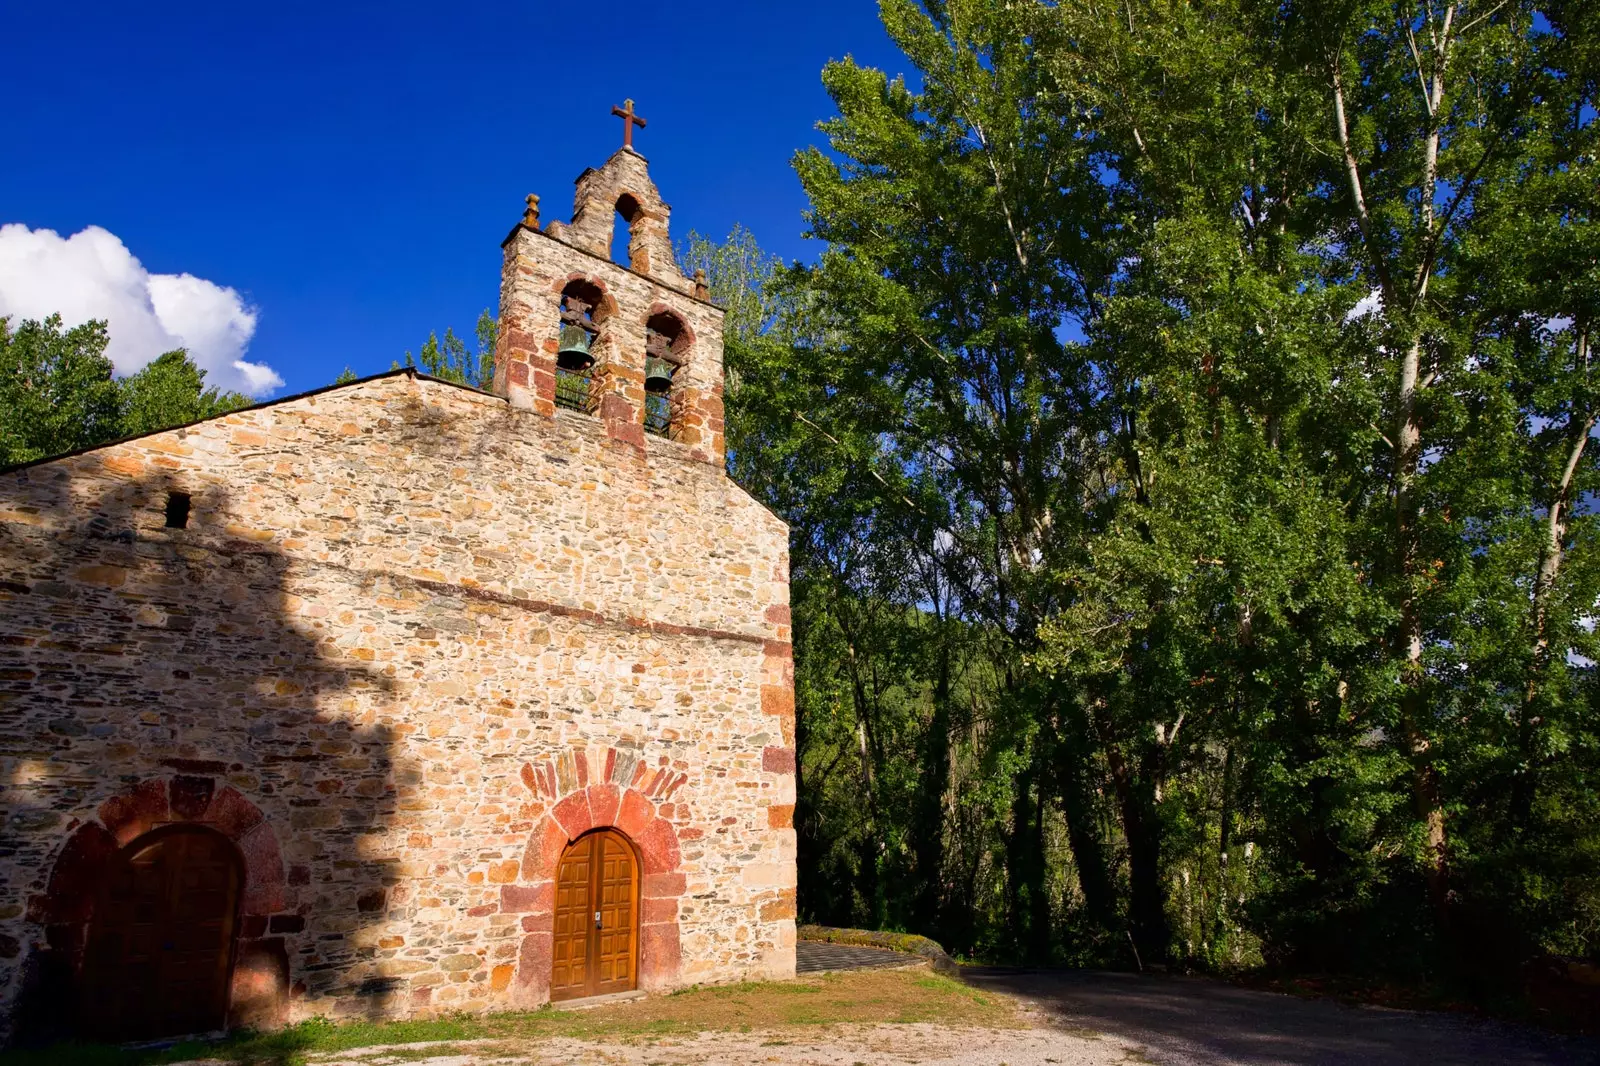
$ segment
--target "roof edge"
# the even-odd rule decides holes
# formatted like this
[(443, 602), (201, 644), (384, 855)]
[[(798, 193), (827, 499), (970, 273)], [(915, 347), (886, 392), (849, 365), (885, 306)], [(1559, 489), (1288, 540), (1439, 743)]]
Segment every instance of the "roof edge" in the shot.
[(13, 473), (60, 460), (178, 430), (182, 430), (240, 413), (257, 410), (312, 397), (340, 389), (353, 387), (401, 375), (452, 386), (499, 399), (505, 399), (496, 394), (461, 383), (435, 377), (422, 372), (414, 367), (396, 367), (389, 370), (348, 381), (340, 382), (282, 397), (266, 400), (205, 418), (100, 443), (0, 468), (0, 475)]

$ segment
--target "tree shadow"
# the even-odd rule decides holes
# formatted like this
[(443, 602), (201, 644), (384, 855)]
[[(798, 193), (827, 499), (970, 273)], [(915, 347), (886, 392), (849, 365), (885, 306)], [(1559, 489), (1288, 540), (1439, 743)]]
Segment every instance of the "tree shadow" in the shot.
[(288, 510), (292, 481), (264, 495), (265, 477), (233, 487), (213, 476), (117, 469), (118, 454), (104, 449), (0, 474), (0, 952), (0, 1037), (31, 1046), (81, 1034), (101, 1005), (80, 1002), (81, 971), (100, 881), (118, 848), (156, 825), (193, 821), (227, 833), (244, 864), (229, 1021), (236, 1025), (278, 1025), (294, 996), (336, 1003), (339, 1016), (383, 1016), (406, 991), (404, 981), (380, 972), (378, 934), (400, 878), (397, 851), (382, 841), (398, 822), (402, 794), (421, 785), (421, 773), (397, 757), (393, 673), (363, 641), (359, 615), (375, 609), (357, 574), (291, 553), (301, 524), (327, 525), (324, 517)]

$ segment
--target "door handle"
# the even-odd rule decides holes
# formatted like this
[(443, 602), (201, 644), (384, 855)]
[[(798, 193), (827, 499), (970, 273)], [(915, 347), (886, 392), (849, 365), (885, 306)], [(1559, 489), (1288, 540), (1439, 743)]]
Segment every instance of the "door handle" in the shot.
[(594, 914), (595, 925), (596, 929), (601, 929), (601, 912), (597, 910)]

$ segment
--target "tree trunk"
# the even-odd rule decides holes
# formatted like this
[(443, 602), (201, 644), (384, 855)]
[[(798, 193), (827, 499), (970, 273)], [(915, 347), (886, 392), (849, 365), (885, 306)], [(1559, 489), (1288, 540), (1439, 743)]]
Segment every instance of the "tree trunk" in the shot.
[(1111, 771), (1129, 854), (1131, 932), (1142, 963), (1165, 962), (1170, 947), (1170, 931), (1165, 911), (1160, 868), (1162, 841), (1160, 824), (1154, 807), (1153, 783), (1144, 775), (1137, 779), (1124, 756), (1120, 745), (1109, 734), (1109, 727), (1102, 721), (1100, 725), (1103, 744)]
[[(1549, 604), (1562, 567), (1574, 483), (1597, 416), (1587, 409), (1571, 414), (1566, 432), (1567, 456), (1560, 479), (1547, 505), (1546, 530), (1531, 603), (1532, 656), (1518, 723), (1519, 772), (1513, 786), (1510, 807), (1512, 830), (1520, 833), (1528, 826), (1537, 791), (1536, 740), (1541, 721), (1537, 706), (1551, 659)], [(1588, 336), (1586, 328), (1579, 328), (1576, 342), (1578, 365), (1586, 368), (1588, 360)]]
[(1116, 896), (1092, 787), (1088, 738), (1084, 733), (1084, 723), (1069, 720), (1067, 734), (1060, 746), (1054, 764), (1058, 793), (1066, 819), (1069, 844), (1088, 915), (1092, 922), (1109, 933), (1118, 929)]

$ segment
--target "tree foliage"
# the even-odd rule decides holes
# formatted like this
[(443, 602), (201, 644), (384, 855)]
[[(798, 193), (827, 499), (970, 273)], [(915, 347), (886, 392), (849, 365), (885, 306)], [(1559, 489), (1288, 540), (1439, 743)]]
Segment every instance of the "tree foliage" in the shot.
[(13, 330), (8, 319), (0, 318), (0, 465), (23, 463), (207, 418), (250, 404), (248, 397), (204, 387), (204, 374), (181, 349), (163, 354), (134, 374), (117, 381), (104, 351), (109, 339), (105, 323), (96, 320), (65, 330), (58, 314), (42, 321), (24, 320)]
[(475, 326), (476, 352), (469, 352), (466, 343), (448, 327), (442, 340), (431, 331), (415, 359), (409, 349), (405, 354), (403, 363), (395, 363), (395, 368), (419, 366), (427, 375), (484, 390), (492, 387), (494, 372), (494, 350), (497, 337), (497, 321), (486, 308), (480, 315)]
[(822, 921), (903, 927), (991, 957), (1234, 966), (1256, 962), (1502, 977), (1530, 954), (1600, 952), (1600, 822), (1593, 620), (1600, 592), (1591, 501), (1600, 484), (1590, 361), (1598, 296), (1594, 4), (1200, 1), (1055, 4), (993, 0), (882, 0), (883, 23), (914, 72), (900, 78), (844, 60), (822, 73), (838, 112), (820, 126), (828, 144), (795, 157), (821, 253), (815, 267), (769, 268), (746, 234), (693, 252), (730, 314), (729, 470), (790, 522), (800, 742), (802, 907)]

